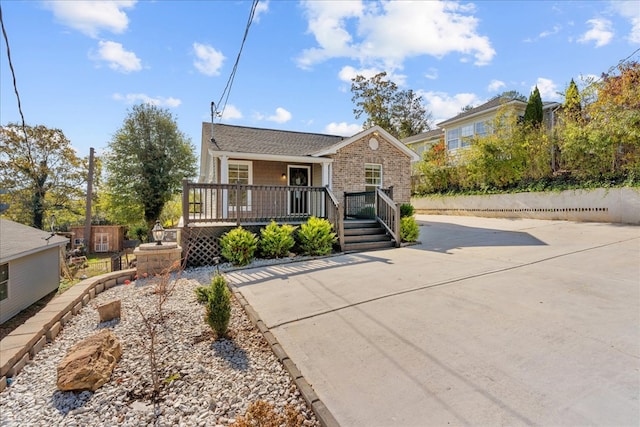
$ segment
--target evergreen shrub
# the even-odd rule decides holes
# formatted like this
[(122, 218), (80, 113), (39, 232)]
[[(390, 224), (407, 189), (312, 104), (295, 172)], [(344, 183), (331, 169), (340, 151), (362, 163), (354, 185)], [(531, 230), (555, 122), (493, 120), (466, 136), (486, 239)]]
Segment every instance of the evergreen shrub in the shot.
[(415, 211), (413, 206), (409, 203), (404, 203), (400, 205), (400, 214), (401, 218), (407, 217), (411, 217), (413, 216)]
[(262, 255), (267, 258), (275, 258), (284, 257), (288, 255), (295, 242), (293, 235), (296, 227), (286, 224), (279, 226), (273, 221), (260, 231), (261, 235), (259, 245)]
[[(230, 293), (227, 287), (226, 279), (218, 273), (212, 280), (210, 287), (205, 292), (208, 297), (206, 308), (206, 320), (209, 325), (216, 334), (218, 339), (226, 335), (231, 315), (231, 310)], [(200, 300), (200, 295), (197, 296)]]
[(405, 217), (401, 218), (400, 231), (401, 241), (406, 242), (415, 242), (419, 235), (419, 228), (417, 223), (415, 219), (411, 216), (412, 217)]
[(332, 226), (330, 222), (325, 219), (315, 217), (311, 217), (306, 223), (302, 224), (297, 234), (298, 239), (301, 249), (305, 255), (325, 255), (330, 253), (334, 244), (337, 240), (336, 235), (332, 230)]
[(254, 258), (258, 243), (258, 237), (254, 234), (240, 226), (224, 234), (220, 239), (220, 243), (222, 248), (221, 252), (222, 256), (236, 266), (244, 266), (249, 264)]

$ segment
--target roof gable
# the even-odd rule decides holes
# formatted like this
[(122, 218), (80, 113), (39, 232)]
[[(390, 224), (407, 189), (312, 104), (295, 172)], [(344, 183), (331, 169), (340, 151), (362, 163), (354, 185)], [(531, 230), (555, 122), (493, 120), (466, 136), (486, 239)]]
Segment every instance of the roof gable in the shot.
[(324, 156), (332, 154), (336, 154), (338, 150), (354, 142), (355, 142), (368, 135), (373, 135), (380, 134), (386, 141), (390, 143), (414, 161), (419, 160), (419, 156), (413, 151), (407, 147), (396, 138), (379, 126), (374, 126), (364, 130), (355, 135), (336, 144), (328, 148), (313, 154), (315, 156)]
[(504, 105), (513, 105), (513, 106), (525, 108), (527, 104), (526, 102), (516, 99), (500, 97), (497, 97), (479, 106), (463, 112), (453, 117), (437, 124), (439, 127), (445, 127), (453, 123), (493, 111)]
[(67, 238), (55, 235), (51, 237), (51, 233), (31, 227), (12, 221), (4, 219), (0, 219), (0, 260), (4, 262), (26, 255), (53, 247), (64, 245), (68, 242)]

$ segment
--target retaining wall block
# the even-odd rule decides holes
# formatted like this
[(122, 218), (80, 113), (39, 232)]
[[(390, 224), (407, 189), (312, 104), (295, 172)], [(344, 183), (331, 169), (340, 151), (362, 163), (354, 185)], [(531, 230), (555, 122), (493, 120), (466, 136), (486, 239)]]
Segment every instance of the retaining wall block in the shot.
[(94, 290), (95, 289), (96, 294), (98, 294), (104, 291), (104, 283), (99, 283), (95, 286)]
[(72, 313), (74, 315), (78, 314), (81, 310), (83, 306), (83, 302), (81, 301), (77, 303), (73, 306)]
[(60, 331), (61, 327), (61, 323), (56, 321), (46, 333), (47, 340), (51, 342), (53, 341)]
[(47, 337), (44, 335), (42, 336), (41, 336), (39, 340), (34, 344), (29, 353), (31, 358), (35, 357), (36, 354), (42, 350), (47, 341)]
[(17, 375), (24, 367), (29, 360), (30, 358), (29, 353), (27, 353), (11, 368), (10, 368), (7, 374), (8, 377), (13, 377)]
[(106, 281), (105, 280), (104, 286), (105, 284), (105, 289), (109, 289), (115, 286), (116, 286), (117, 282), (116, 279), (110, 279)]
[(89, 294), (85, 294), (82, 299), (82, 304), (83, 306), (87, 305), (91, 298)]
[(60, 323), (63, 325), (67, 323), (71, 318), (73, 314), (72, 313), (70, 310), (69, 312), (65, 313), (62, 317)]

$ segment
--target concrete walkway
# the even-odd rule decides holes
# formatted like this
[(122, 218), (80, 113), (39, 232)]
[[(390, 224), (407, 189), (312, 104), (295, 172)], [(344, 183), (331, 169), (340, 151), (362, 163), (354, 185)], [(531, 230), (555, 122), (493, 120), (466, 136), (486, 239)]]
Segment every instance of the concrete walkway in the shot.
[(509, 425), (640, 425), (640, 227), (593, 223), (436, 216), (416, 216), (421, 224), (421, 245), (234, 272), (227, 275), (265, 323), (341, 426)]

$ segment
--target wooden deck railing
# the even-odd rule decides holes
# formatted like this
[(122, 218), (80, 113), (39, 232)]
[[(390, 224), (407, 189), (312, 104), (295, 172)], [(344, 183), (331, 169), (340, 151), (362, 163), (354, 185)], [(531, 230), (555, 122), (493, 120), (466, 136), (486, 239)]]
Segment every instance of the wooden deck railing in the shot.
[(380, 222), (395, 241), (396, 247), (399, 247), (401, 242), (400, 229), (400, 210), (399, 205), (394, 202), (391, 197), (388, 196), (385, 191), (378, 189), (376, 191), (376, 217), (379, 223)]
[(224, 184), (214, 184), (192, 183), (185, 180), (183, 184), (183, 221), (185, 226), (197, 223), (234, 223), (238, 225), (252, 223), (261, 223), (273, 220), (280, 223), (292, 223), (305, 221), (312, 216), (329, 219), (337, 227), (337, 220), (341, 218), (338, 212), (338, 205), (335, 198), (328, 188), (321, 187)]

